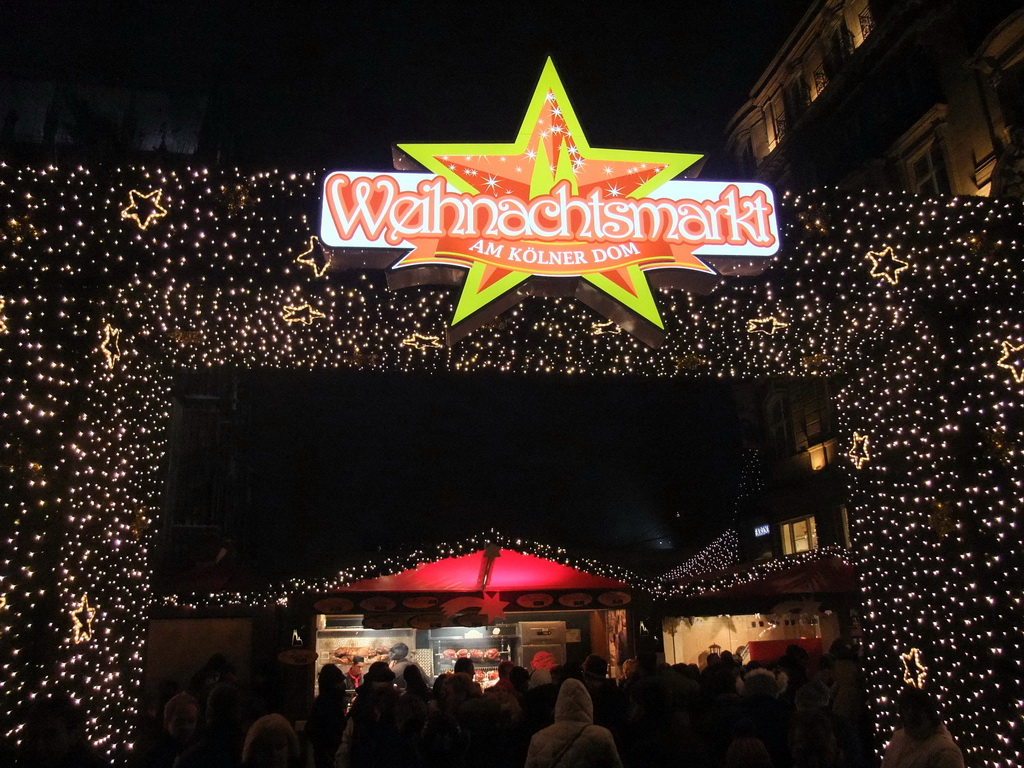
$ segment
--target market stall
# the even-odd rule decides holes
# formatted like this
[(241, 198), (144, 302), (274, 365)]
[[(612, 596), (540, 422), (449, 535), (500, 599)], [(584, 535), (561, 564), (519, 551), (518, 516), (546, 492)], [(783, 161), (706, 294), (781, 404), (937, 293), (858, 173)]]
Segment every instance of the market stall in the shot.
[(556, 663), (582, 659), (593, 652), (609, 659), (614, 670), (625, 656), (627, 641), (627, 609), (632, 599), (628, 583), (617, 579), (588, 573), (544, 558), (492, 545), (464, 555), (448, 557), (389, 575), (357, 581), (314, 600), (317, 671), (325, 664), (333, 663), (345, 670), (354, 663), (389, 659), (389, 651), (399, 642), (408, 646), (408, 658), (416, 662), (430, 678), (451, 671), (459, 658), (472, 660), (478, 681), (487, 686), (497, 681), (497, 665), (506, 660), (528, 668), (537, 653), (548, 652)]

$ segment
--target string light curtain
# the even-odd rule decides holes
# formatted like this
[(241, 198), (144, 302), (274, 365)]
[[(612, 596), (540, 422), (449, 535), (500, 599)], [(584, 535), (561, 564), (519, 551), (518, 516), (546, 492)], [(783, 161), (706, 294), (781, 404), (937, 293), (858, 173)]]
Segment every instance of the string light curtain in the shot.
[[(58, 687), (72, 691), (89, 713), (88, 736), (109, 755), (128, 750), (130, 713), (140, 693), (146, 613), (155, 604), (287, 604), (291, 596), (410, 565), (384, 561), (316, 583), (287, 582), (262, 595), (154, 595), (150, 585), (150, 550), (164, 482), (172, 377), (183, 370), (220, 366), (408, 371), (421, 376), (502, 372), (514, 376), (616, 376), (635, 380), (639, 397), (646, 377), (830, 376), (835, 380), (840, 448), (848, 474), (853, 553), (862, 581), (866, 670), (879, 744), (894, 724), (893, 698), (903, 688), (908, 654), (914, 659), (914, 681), (937, 695), (951, 729), (973, 765), (1020, 766), (1022, 701), (1021, 452), (1024, 345), (1021, 244), (1024, 207), (1017, 201), (824, 191), (778, 195), (784, 247), (764, 276), (728, 278), (707, 297), (666, 290), (657, 295), (669, 334), (660, 349), (646, 348), (573, 299), (529, 298), (451, 349), (442, 343), (455, 298), (451, 289), (428, 287), (389, 292), (382, 273), (346, 269), (315, 240), (321, 175), (154, 167), (0, 167), (0, 362), (0, 502), (4, 523), (4, 555), (0, 560), (0, 722), (13, 738), (29, 701)], [(580, 566), (561, 550), (537, 546), (536, 554)], [(446, 544), (410, 558), (443, 557)], [(666, 585), (650, 584), (653, 593), (670, 595)]]

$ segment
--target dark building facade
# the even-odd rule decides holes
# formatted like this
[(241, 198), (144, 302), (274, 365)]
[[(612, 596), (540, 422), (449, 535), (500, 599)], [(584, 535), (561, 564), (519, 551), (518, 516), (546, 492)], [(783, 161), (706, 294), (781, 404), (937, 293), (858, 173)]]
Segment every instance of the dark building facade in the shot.
[(1024, 72), (1024, 14), (1019, 3), (1000, 0), (994, 2), (883, 0), (817, 0), (751, 90), (749, 100), (735, 115), (728, 130), (728, 151), (744, 174), (793, 190), (836, 185), (852, 189), (903, 190), (933, 195), (961, 194), (980, 195), (1020, 194), (1019, 162)]

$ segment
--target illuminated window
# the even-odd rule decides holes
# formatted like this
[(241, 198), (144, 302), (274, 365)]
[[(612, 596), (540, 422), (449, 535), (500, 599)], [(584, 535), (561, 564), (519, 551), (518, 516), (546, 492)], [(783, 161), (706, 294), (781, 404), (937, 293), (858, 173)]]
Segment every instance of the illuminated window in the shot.
[(812, 515), (788, 521), (780, 525), (783, 547), (783, 554), (788, 555), (811, 550), (817, 548), (817, 541), (815, 517)]

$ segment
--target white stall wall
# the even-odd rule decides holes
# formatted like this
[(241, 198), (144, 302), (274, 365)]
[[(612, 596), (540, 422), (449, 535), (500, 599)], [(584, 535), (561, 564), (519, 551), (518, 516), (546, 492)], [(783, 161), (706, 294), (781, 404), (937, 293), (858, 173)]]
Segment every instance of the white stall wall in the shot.
[(825, 652), (839, 635), (838, 617), (830, 613), (809, 615), (796, 613), (782, 616), (772, 615), (770, 619), (764, 614), (731, 615), (696, 617), (674, 617), (665, 620), (664, 630), (665, 659), (668, 664), (683, 663), (695, 663), (704, 668), (709, 647), (716, 645), (735, 654), (751, 640), (777, 640), (820, 637)]

